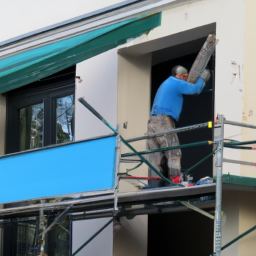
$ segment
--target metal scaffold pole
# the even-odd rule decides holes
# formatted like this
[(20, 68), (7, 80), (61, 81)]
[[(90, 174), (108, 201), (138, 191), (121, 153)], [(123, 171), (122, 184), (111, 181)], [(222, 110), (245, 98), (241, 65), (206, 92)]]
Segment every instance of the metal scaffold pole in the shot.
[(221, 250), (222, 230), (222, 220), (221, 213), (222, 193), (222, 173), (223, 153), (223, 149), (224, 129), (224, 116), (220, 114), (219, 118), (221, 126), (221, 139), (219, 143), (218, 142), (217, 155), (217, 159), (216, 166), (217, 170), (216, 179), (216, 196), (215, 217), (215, 241), (214, 246), (215, 246), (214, 250), (216, 256), (220, 256), (221, 254)]

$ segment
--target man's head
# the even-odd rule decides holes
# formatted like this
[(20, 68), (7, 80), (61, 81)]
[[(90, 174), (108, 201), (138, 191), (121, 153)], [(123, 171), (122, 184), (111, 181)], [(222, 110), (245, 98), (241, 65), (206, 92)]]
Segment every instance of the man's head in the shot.
[(187, 81), (188, 77), (188, 73), (187, 69), (182, 66), (179, 65), (175, 66), (172, 70), (172, 76), (176, 77), (177, 78), (181, 79), (185, 81)]

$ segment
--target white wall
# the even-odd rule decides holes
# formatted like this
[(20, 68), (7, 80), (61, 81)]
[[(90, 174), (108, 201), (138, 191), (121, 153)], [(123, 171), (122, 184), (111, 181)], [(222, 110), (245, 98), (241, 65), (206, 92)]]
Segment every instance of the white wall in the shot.
[(105, 7), (122, 2), (124, 0), (99, 0), (95, 1), (87, 0), (76, 0), (72, 1), (68, 0), (36, 0), (38, 1), (30, 0), (15, 0), (7, 1), (1, 0), (0, 17), (1, 30), (0, 37), (0, 42), (44, 27), (52, 25), (56, 23), (64, 21)]
[(91, 105), (115, 128), (117, 124), (117, 50), (113, 49), (76, 65), (76, 76), (80, 76), (82, 80), (81, 84), (76, 78), (76, 88), (75, 95), (76, 101), (75, 118), (75, 140), (79, 140), (114, 133), (107, 127), (80, 103), (76, 99), (83, 97)]
[[(256, 109), (255, 98), (256, 91), (255, 82), (255, 61), (256, 55), (255, 46), (256, 36), (255, 23), (256, 17), (254, 13), (256, 6), (256, 1), (246, 0), (245, 3), (245, 37), (244, 52), (245, 50), (244, 59), (244, 102), (243, 121), (246, 123), (256, 125), (256, 117), (255, 113)], [(256, 129), (243, 128), (243, 141), (254, 140), (256, 136)], [(241, 173), (243, 176), (256, 177), (255, 167), (247, 166), (242, 166)], [(243, 160), (248, 161), (255, 162), (255, 152), (253, 151), (243, 150), (242, 154)]]
[[(72, 224), (72, 254), (79, 248), (93, 235), (107, 223), (111, 218), (102, 218), (100, 219), (85, 220), (77, 221), (73, 221)], [(78, 256), (113, 256), (113, 223), (111, 223), (86, 246), (76, 255)]]

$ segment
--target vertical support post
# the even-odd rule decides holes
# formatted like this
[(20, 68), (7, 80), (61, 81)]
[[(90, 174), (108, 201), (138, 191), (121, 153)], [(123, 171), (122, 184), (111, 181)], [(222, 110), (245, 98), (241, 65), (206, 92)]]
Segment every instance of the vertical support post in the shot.
[(119, 133), (116, 138), (116, 147), (115, 152), (116, 150), (115, 159), (115, 185), (114, 183), (115, 190), (114, 207), (114, 212), (115, 214), (118, 210), (117, 204), (118, 202), (118, 198), (119, 184), (119, 180), (118, 175), (120, 163), (120, 143), (121, 141)]
[[(44, 232), (46, 228), (46, 220), (44, 214), (44, 210), (43, 205), (45, 201), (46, 200), (41, 200), (41, 204), (42, 206), (39, 211), (39, 232), (40, 234)], [(40, 255), (45, 255), (45, 234), (43, 234), (41, 238), (39, 238), (38, 244)]]
[(219, 143), (218, 142), (217, 160), (216, 165), (217, 171), (216, 176), (217, 174), (216, 181), (216, 196), (215, 217), (215, 246), (214, 250), (216, 254), (216, 256), (220, 256), (221, 254), (221, 250), (222, 230), (221, 208), (222, 198), (222, 173), (223, 153), (223, 149), (224, 129), (224, 116), (220, 114), (219, 118), (221, 126), (221, 139)]
[(38, 248), (36, 251), (36, 245), (38, 245), (38, 237), (39, 225), (39, 221), (40, 220), (36, 221), (36, 227), (35, 236), (33, 248), (33, 256), (34, 256), (38, 255), (39, 251)]

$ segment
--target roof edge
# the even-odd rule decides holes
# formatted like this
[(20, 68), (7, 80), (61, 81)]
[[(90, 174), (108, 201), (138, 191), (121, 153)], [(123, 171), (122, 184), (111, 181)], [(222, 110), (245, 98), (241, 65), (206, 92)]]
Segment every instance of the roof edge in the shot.
[(76, 22), (90, 18), (111, 12), (115, 10), (121, 9), (134, 4), (147, 1), (148, 0), (127, 0), (120, 3), (108, 6), (109, 7), (102, 8), (98, 10), (69, 19), (49, 26), (39, 29), (14, 37), (0, 42), (0, 47), (5, 46), (7, 45), (15, 42), (35, 35), (48, 31), (67, 25), (69, 25)]

